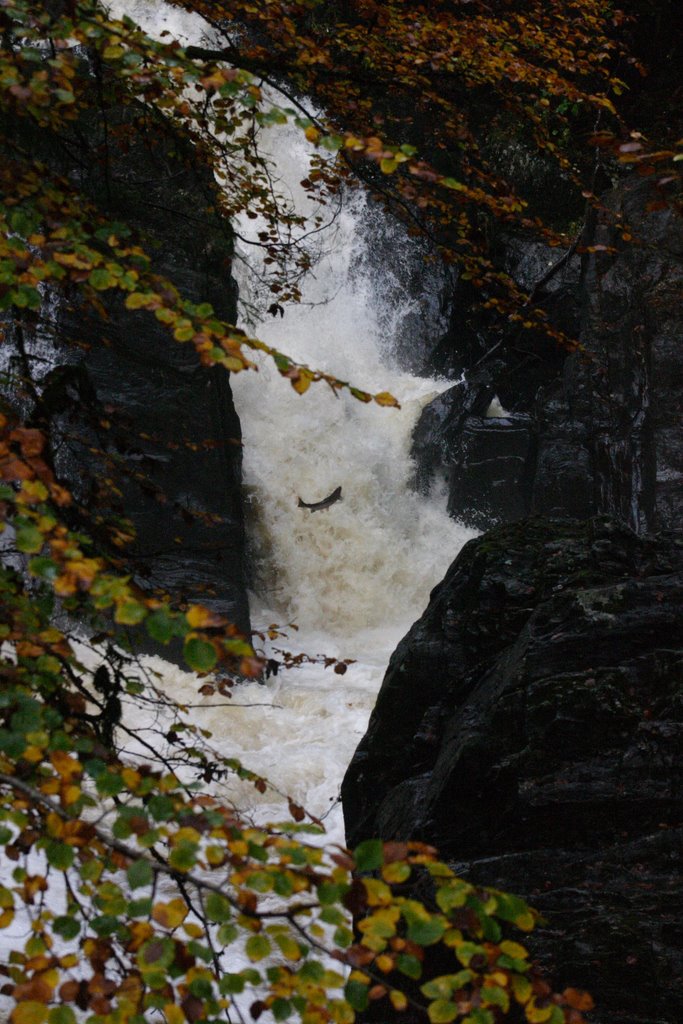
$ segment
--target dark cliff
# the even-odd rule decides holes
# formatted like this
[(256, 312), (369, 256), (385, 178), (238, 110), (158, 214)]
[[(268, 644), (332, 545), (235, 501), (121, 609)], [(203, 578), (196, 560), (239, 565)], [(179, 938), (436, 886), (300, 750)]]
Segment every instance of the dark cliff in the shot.
[[(56, 471), (88, 511), (88, 521), (80, 524), (148, 591), (170, 594), (175, 601), (199, 601), (219, 611), (247, 634), (250, 627), (246, 590), (245, 541), (241, 491), (242, 433), (233, 403), (228, 372), (221, 367), (203, 368), (193, 347), (176, 342), (152, 314), (125, 310), (122, 299), (101, 293), (98, 306), (48, 300), (38, 315), (26, 313), (24, 327), (8, 337), (23, 383), (13, 398), (29, 405), (31, 421), (48, 433)], [(217, 214), (214, 184), (205, 168), (198, 167), (190, 146), (167, 133), (161, 120), (143, 130), (131, 123), (130, 144), (102, 156), (107, 127), (126, 127), (133, 114), (113, 106), (81, 125), (79, 158), (49, 135), (28, 140), (51, 166), (75, 180), (84, 194), (95, 196), (111, 217), (135, 226), (136, 236), (152, 259), (154, 270), (171, 281), (190, 301), (211, 303), (219, 317), (235, 323), (238, 290), (231, 276), (233, 241), (230, 226)], [(173, 648), (162, 647), (165, 657), (174, 656)]]
[[(567, 258), (536, 292), (556, 322), (580, 337), (584, 349), (568, 355), (546, 350), (538, 337), (499, 346), (486, 332), (486, 320), (459, 286), (451, 329), (431, 355), (444, 371), (466, 377), (426, 408), (415, 435), (418, 483), (426, 488), (435, 474), (448, 480), (450, 511), (488, 532), (466, 546), (433, 592), (428, 607), (393, 653), (369, 726), (344, 780), (343, 799), (349, 844), (376, 834), (386, 839), (415, 837), (434, 844), (457, 871), (476, 881), (526, 896), (547, 918), (529, 945), (558, 982), (592, 990), (599, 1024), (677, 1024), (683, 1017), (683, 941), (680, 866), (683, 849), (683, 535), (681, 530), (683, 443), (681, 431), (683, 247), (682, 222), (648, 182), (634, 178), (605, 196), (605, 213), (589, 223), (584, 244), (610, 248)], [(500, 257), (529, 290), (558, 258), (541, 245), (506, 239)]]
[[(545, 340), (521, 338), (490, 351), (484, 319), (478, 319), (463, 288), (456, 297), (452, 328), (431, 356), (438, 367), (465, 375), (465, 383), (455, 385), (425, 410), (414, 434), (419, 481), (426, 487), (434, 474), (447, 477), (451, 513), (480, 528), (535, 513), (582, 518), (608, 513), (639, 531), (676, 526), (683, 510), (683, 441), (678, 423), (683, 387), (681, 299), (683, 295), (683, 231), (674, 206), (660, 203), (660, 195), (649, 180), (632, 179), (604, 197), (604, 215), (592, 214), (583, 236), (583, 246), (611, 248), (561, 262), (549, 248), (512, 239), (502, 242), (504, 262), (522, 285), (532, 290), (554, 264), (559, 267), (538, 290), (538, 297), (558, 324), (579, 338), (584, 349), (565, 356)], [(508, 415), (491, 416), (488, 407), (496, 394)]]

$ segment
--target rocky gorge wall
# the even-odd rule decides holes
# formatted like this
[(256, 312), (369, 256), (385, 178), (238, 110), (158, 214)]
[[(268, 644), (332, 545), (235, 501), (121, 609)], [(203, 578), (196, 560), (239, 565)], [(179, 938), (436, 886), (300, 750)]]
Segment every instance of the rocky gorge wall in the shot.
[[(429, 605), (393, 654), (367, 731), (347, 771), (342, 794), (349, 845), (377, 834), (387, 840), (414, 837), (435, 844), (453, 867), (473, 880), (524, 895), (547, 919), (530, 944), (558, 982), (587, 988), (594, 994), (599, 1024), (677, 1024), (683, 1017), (683, 942), (680, 867), (683, 850), (683, 537), (680, 526), (683, 441), (679, 421), (683, 365), (681, 306), (683, 230), (672, 207), (658, 207), (650, 184), (634, 178), (604, 198), (623, 226), (616, 230), (610, 218), (593, 218), (586, 243), (616, 248), (567, 259), (546, 282), (541, 297), (562, 324), (577, 331), (586, 351), (542, 358), (532, 343), (493, 347), (483, 323), (465, 301), (454, 311), (451, 331), (432, 354), (455, 377), (464, 371), (466, 383), (454, 385), (426, 409), (414, 435), (419, 485), (445, 477), (451, 511), (487, 532), (466, 546), (431, 595)], [(556, 258), (545, 248), (512, 241), (503, 255), (520, 280), (532, 289)], [(623, 230), (633, 233), (635, 244), (623, 243)]]
[[(503, 238), (502, 260), (518, 282), (536, 295), (557, 324), (581, 341), (584, 349), (564, 357), (545, 340), (515, 338), (487, 356), (486, 322), (477, 323), (466, 292), (456, 293), (452, 328), (430, 356), (436, 366), (455, 376), (464, 371), (466, 380), (444, 393), (425, 410), (414, 434), (419, 483), (425, 488), (436, 475), (447, 478), (451, 513), (480, 528), (534, 513), (582, 518), (605, 512), (639, 531), (677, 526), (683, 507), (683, 444), (678, 413), (683, 392), (680, 301), (683, 290), (683, 237), (680, 220), (673, 205), (658, 206), (659, 196), (649, 181), (635, 178), (603, 197), (604, 213), (590, 216), (582, 245), (609, 249), (560, 261), (555, 251), (541, 244)], [(493, 396), (498, 395), (509, 415), (486, 415)], [(559, 268), (538, 288), (555, 263)]]
[[(126, 310), (122, 300), (102, 292), (100, 306), (47, 301), (39, 316), (27, 314), (24, 329), (7, 338), (24, 381), (17, 399), (30, 403), (32, 423), (44, 429), (51, 441), (51, 456), (61, 478), (91, 513), (81, 525), (118, 558), (125, 551), (125, 566), (143, 588), (173, 595), (176, 600), (199, 601), (219, 611), (246, 633), (250, 629), (246, 584), (244, 519), (241, 492), (242, 441), (240, 423), (233, 403), (228, 372), (221, 367), (203, 368), (194, 347), (178, 343), (151, 314)], [(237, 294), (231, 274), (232, 234), (215, 211), (214, 185), (195, 164), (191, 150), (166, 134), (161, 123), (144, 130), (131, 124), (130, 143), (101, 159), (104, 127), (95, 116), (82, 126), (80, 159), (75, 162), (48, 137), (28, 140), (54, 168), (76, 180), (83, 193), (96, 196), (112, 218), (134, 225), (142, 245), (152, 258), (154, 270), (172, 280), (190, 301), (211, 302), (219, 317), (235, 323)], [(105, 111), (109, 130), (115, 125), (123, 138), (132, 112), (114, 107)], [(120, 548), (112, 547), (112, 529), (130, 538), (129, 522), (135, 535)], [(173, 645), (158, 649), (167, 658), (182, 658)], [(144, 649), (156, 649), (149, 639)]]

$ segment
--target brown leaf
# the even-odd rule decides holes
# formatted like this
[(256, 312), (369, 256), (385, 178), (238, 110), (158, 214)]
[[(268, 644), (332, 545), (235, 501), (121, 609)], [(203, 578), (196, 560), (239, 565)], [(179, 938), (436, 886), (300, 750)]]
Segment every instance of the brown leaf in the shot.
[(404, 861), (408, 855), (408, 844), (399, 842), (386, 842), (383, 847), (384, 853), (384, 863), (387, 864), (397, 861)]
[(356, 917), (363, 913), (367, 906), (367, 892), (365, 887), (360, 879), (354, 879), (349, 890), (346, 894), (343, 899), (344, 906)]
[(305, 817), (305, 812), (303, 808), (299, 805), (295, 803), (290, 799), (288, 805), (289, 812), (295, 822), (301, 822)]
[(189, 994), (181, 1001), (181, 1007), (187, 1020), (192, 1024), (196, 1021), (201, 1020), (204, 1015), (204, 1006), (202, 1001), (198, 998)]
[(564, 990), (562, 994), (568, 1005), (577, 1010), (582, 1011), (588, 1011), (594, 1008), (595, 1003), (591, 995), (587, 992), (570, 987)]

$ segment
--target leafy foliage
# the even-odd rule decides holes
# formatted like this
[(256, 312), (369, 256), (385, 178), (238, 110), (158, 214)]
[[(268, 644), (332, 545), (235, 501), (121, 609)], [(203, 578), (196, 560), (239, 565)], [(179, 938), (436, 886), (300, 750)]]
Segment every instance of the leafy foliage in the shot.
[[(536, 916), (520, 899), (463, 882), (423, 844), (365, 842), (352, 855), (303, 842), (300, 832), (319, 828), (290, 800), (291, 821), (268, 828), (250, 826), (230, 804), (204, 792), (206, 782), (232, 774), (264, 791), (269, 784), (234, 760), (220, 756), (150, 680), (131, 675), (111, 651), (94, 673), (83, 665), (74, 639), (54, 625), (55, 598), (64, 612), (92, 623), (109, 615), (120, 625), (145, 625), (156, 639), (184, 638), (187, 662), (204, 673), (220, 660), (249, 673), (259, 668), (250, 648), (207, 609), (195, 604), (182, 614), (145, 595), (89, 551), (89, 538), (69, 531), (58, 519), (72, 499), (44, 463), (41, 432), (4, 424), (7, 440), (0, 449), (2, 513), (29, 573), (3, 567), (0, 632), (4, 645), (0, 699), (0, 858), (4, 882), (0, 890), (0, 929), (11, 928), (16, 914), (27, 937), (0, 968), (6, 979), (1, 991), (13, 999), (12, 1024), (62, 1024), (87, 1013), (92, 1024), (147, 1020), (160, 1013), (170, 1022), (214, 1020), (225, 1014), (257, 1018), (268, 1008), (278, 1021), (299, 1015), (304, 1022), (349, 1022), (371, 1002), (386, 998), (396, 1010), (421, 1009), (433, 1024), (461, 1019), (472, 1024), (491, 1024), (519, 1004), (529, 1021), (579, 1024), (590, 998), (571, 989), (556, 995), (530, 964), (525, 947), (505, 934), (508, 924), (529, 932)], [(146, 708), (165, 709), (170, 718), (150, 743), (138, 727)], [(436, 977), (422, 971), (427, 950), (439, 945), (452, 967)], [(409, 886), (416, 873), (429, 875), (436, 889), (433, 907), (415, 897)], [(135, 748), (124, 752), (121, 735)]]
[[(144, 631), (159, 644), (181, 640), (187, 664), (201, 675), (220, 669), (254, 677), (264, 668), (249, 642), (218, 615), (199, 604), (181, 608), (138, 587), (126, 567), (127, 523), (118, 524), (105, 543), (84, 525), (78, 498), (57, 477), (47, 424), (28, 421), (19, 397), (0, 412), (0, 509), (5, 557), (0, 575), (0, 864), (0, 930), (30, 921), (0, 972), (15, 1024), (123, 1024), (163, 1018), (170, 1024), (261, 1016), (349, 1024), (375, 1000), (437, 1023), (492, 1024), (516, 1010), (530, 1022), (579, 1024), (591, 998), (573, 989), (555, 994), (537, 972), (514, 930), (531, 931), (537, 917), (520, 899), (465, 883), (420, 843), (365, 842), (351, 855), (301, 838), (318, 825), (290, 800), (291, 821), (268, 828), (255, 827), (205, 785), (233, 774), (262, 792), (269, 784), (236, 761), (219, 756), (149, 678), (131, 673), (119, 646), (129, 630)], [(360, 178), (482, 289), (485, 303), (505, 317), (564, 340), (510, 278), (492, 266), (487, 241), (491, 220), (539, 233), (555, 246), (569, 240), (542, 221), (493, 166), (485, 144), (486, 133), (514, 115), (523, 135), (596, 204), (573, 143), (587, 121), (616, 118), (615, 101), (625, 85), (614, 69), (629, 60), (618, 41), (621, 13), (597, 0), (403, 3), (227, 0), (178, 4), (205, 15), (223, 41), (214, 51), (151, 38), (129, 18), (111, 19), (99, 0), (0, 0), (0, 113), (3, 135), (0, 169), (0, 307), (7, 332), (35, 329), (48, 300), (85, 303), (104, 316), (106, 298), (118, 295), (125, 310), (153, 316), (177, 343), (193, 345), (202, 364), (242, 373), (268, 357), (300, 395), (317, 381), (385, 407), (397, 404), (385, 391), (375, 395), (296, 361), (217, 316), (209, 302), (194, 303), (154, 267), (146, 238), (117, 215), (108, 173), (112, 155), (158, 127), (205, 170), (215, 210), (228, 229), (240, 212), (259, 224), (274, 312), (299, 296), (299, 282), (311, 263), (301, 236), (322, 226), (322, 213), (308, 223), (276, 192), (258, 130), (290, 120), (316, 148), (304, 186), (325, 208), (344, 185)], [(73, 172), (73, 159), (94, 119), (103, 139), (90, 155), (105, 171), (101, 190)], [(155, 742), (147, 742), (129, 723), (151, 709), (160, 716)], [(621, 139), (616, 119), (604, 141), (635, 162), (641, 151)], [(325, 121), (306, 105), (307, 94), (328, 111)], [(431, 880), (432, 901), (417, 898), (424, 879)], [(662, 162), (677, 151), (665, 146), (654, 154)]]

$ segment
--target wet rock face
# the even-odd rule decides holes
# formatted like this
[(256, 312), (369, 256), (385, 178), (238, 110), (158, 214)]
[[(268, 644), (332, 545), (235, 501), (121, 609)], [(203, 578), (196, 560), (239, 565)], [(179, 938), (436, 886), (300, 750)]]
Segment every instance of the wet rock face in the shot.
[[(169, 593), (176, 599), (207, 603), (248, 633), (249, 615), (246, 591), (245, 542), (241, 489), (241, 428), (232, 398), (228, 371), (202, 368), (193, 345), (177, 343), (152, 314), (126, 310), (120, 298), (101, 292), (103, 315), (83, 305), (59, 304), (49, 311), (55, 327), (33, 344), (39, 351), (33, 365), (36, 392), (43, 396), (34, 413), (52, 437), (56, 469), (93, 516), (80, 524), (107, 548), (111, 537), (103, 525), (130, 519), (136, 539), (113, 553), (125, 551), (126, 567), (143, 587)], [(159, 127), (136, 133), (128, 151), (110, 154), (107, 206), (113, 218), (135, 226), (155, 271), (169, 278), (190, 301), (211, 303), (220, 319), (235, 322), (237, 293), (231, 274), (232, 238), (229, 226), (216, 215), (212, 181), (194, 164), (191, 153)], [(104, 191), (103, 170), (99, 158), (69, 167), (61, 150), (46, 149), (45, 158), (76, 180), (86, 194)], [(83, 138), (97, 140), (97, 127), (85, 125)], [(110, 109), (109, 119), (131, 117), (128, 112)], [(181, 656), (167, 646), (158, 651), (166, 657)]]
[(561, 981), (590, 988), (598, 1002), (600, 1022), (679, 1022), (683, 1017), (683, 996), (675, 979), (683, 970), (682, 898), (679, 879), (683, 824), (683, 534), (643, 538), (607, 519), (578, 522), (533, 519), (496, 529), (467, 545), (432, 595), (430, 605), (393, 654), (368, 730), (344, 780), (343, 797), (349, 844), (375, 834), (388, 838), (418, 838), (436, 844), (457, 870), (480, 882), (524, 894), (549, 920), (534, 939), (534, 948)]
[[(676, 527), (683, 510), (683, 435), (678, 414), (683, 396), (682, 308), (683, 282), (683, 226), (672, 207), (659, 208), (649, 181), (628, 181), (604, 198), (608, 214), (589, 225), (585, 243), (615, 249), (584, 256), (582, 268), (575, 256), (537, 291), (554, 322), (581, 340), (586, 352), (565, 357), (531, 344), (526, 361), (520, 358), (520, 340), (495, 346), (486, 339), (486, 327), (463, 309), (454, 314), (453, 330), (434, 353), (435, 360), (453, 373), (465, 371), (464, 389), (478, 394), (480, 374), (488, 372), (491, 386), (511, 412), (529, 417), (525, 444), (515, 421), (484, 432), (474, 413), (461, 414), (463, 399), (452, 390), (439, 398), (443, 408), (437, 417), (428, 406), (416, 431), (414, 448), (423, 487), (432, 476), (448, 477), (451, 509), (469, 524), (484, 527), (532, 513), (583, 518), (598, 514), (610, 514), (638, 531)], [(503, 263), (519, 283), (530, 290), (544, 277), (553, 250), (512, 238), (503, 244)], [(512, 447), (525, 472), (501, 471), (500, 461)], [(625, 242), (613, 223), (617, 218), (637, 242)], [(475, 474), (471, 474), (473, 434), (476, 438)]]

